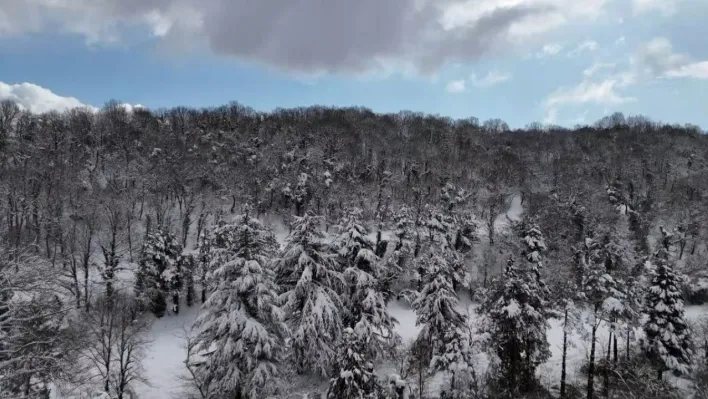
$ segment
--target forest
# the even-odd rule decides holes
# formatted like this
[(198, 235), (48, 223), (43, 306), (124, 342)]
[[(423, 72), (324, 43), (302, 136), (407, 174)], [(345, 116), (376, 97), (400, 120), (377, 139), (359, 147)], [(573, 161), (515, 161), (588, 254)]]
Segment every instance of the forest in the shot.
[[(697, 125), (668, 125), (643, 117), (614, 113), (590, 125), (566, 128), (535, 123), (514, 130), (501, 120), (456, 119), (411, 112), (380, 114), (364, 108), (311, 107), (260, 112), (236, 103), (214, 108), (129, 109), (112, 100), (99, 110), (77, 108), (61, 113), (33, 114), (6, 100), (0, 103), (0, 398), (197, 399), (325, 398), (329, 399), (708, 398), (708, 307), (701, 307), (708, 299), (708, 137)], [(162, 341), (175, 338), (154, 327), (169, 320), (186, 320), (177, 355), (156, 349)], [(164, 364), (176, 356), (179, 378), (155, 373), (146, 362)], [(158, 397), (145, 391), (150, 385), (166, 387)]]

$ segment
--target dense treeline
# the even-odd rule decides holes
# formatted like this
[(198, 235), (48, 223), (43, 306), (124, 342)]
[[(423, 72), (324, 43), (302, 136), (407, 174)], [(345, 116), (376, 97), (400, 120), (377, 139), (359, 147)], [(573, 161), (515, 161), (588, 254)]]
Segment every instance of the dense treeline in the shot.
[[(425, 396), (426, 376), (439, 372), (451, 376), (440, 392), (447, 397), (573, 396), (565, 378), (565, 335), (563, 373), (558, 393), (540, 385), (534, 373), (550, 356), (546, 334), (551, 317), (570, 325), (589, 324), (591, 349), (587, 369), (587, 397), (595, 395), (595, 376), (603, 375), (603, 391), (631, 392), (644, 377), (634, 369), (691, 374), (693, 345), (688, 343), (682, 298), (699, 303), (707, 298), (708, 138), (696, 127), (658, 124), (644, 118), (613, 114), (592, 125), (569, 129), (535, 124), (513, 131), (501, 120), (453, 119), (415, 113), (377, 114), (366, 109), (311, 107), (261, 113), (237, 104), (209, 109), (129, 110), (113, 101), (97, 112), (85, 109), (37, 115), (23, 111), (9, 101), (0, 103), (0, 235), (2, 242), (0, 313), (0, 388), (20, 397), (45, 394), (50, 380), (82, 385), (87, 375), (120, 399), (141, 376), (140, 359), (146, 327), (139, 315), (177, 313), (181, 303), (202, 305), (186, 364), (201, 398), (264, 397), (278, 386), (265, 383), (281, 374), (278, 363), (286, 357), (297, 373), (332, 377), (328, 392), (331, 398)], [(413, 345), (404, 352), (385, 304), (397, 298), (408, 299), (423, 329)], [(374, 376), (374, 363), (402, 356), (406, 366), (385, 391)], [(470, 329), (470, 315), (460, 312), (457, 294), (464, 290), (479, 304), (485, 325)], [(635, 357), (633, 329), (641, 327), (641, 314), (649, 316), (643, 357)], [(610, 344), (605, 359), (595, 358), (596, 333), (601, 325), (609, 326)], [(290, 234), (282, 249), (261, 219), (282, 221)], [(474, 359), (482, 351), (500, 359), (486, 376), (476, 374)], [(30, 344), (20, 339), (35, 330), (62, 334)], [(515, 199), (524, 209), (519, 221), (504, 214)], [(672, 394), (668, 385), (651, 386), (657, 398)], [(84, 365), (92, 372), (70, 371), (68, 365)], [(669, 323), (674, 338), (666, 340), (663, 327)], [(64, 354), (47, 362), (47, 353)], [(618, 340), (627, 354), (618, 356)], [(188, 361), (198, 351), (200, 362)], [(216, 345), (221, 355), (209, 355)]]

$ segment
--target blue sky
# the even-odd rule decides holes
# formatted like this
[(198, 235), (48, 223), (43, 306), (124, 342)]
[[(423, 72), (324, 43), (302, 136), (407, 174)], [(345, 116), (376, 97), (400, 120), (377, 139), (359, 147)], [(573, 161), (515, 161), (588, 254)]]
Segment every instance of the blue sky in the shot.
[(407, 109), (455, 117), (502, 118), (516, 128), (533, 121), (567, 125), (590, 123), (613, 111), (644, 115), (666, 122), (693, 123), (708, 129), (708, 48), (702, 39), (708, 36), (708, 2), (701, 0), (358, 0), (276, 0), (258, 3), (246, 0), (4, 0), (0, 6), (0, 99), (11, 98), (35, 113), (84, 105), (99, 107), (110, 99), (151, 108), (177, 106), (217, 106), (235, 100), (260, 110), (307, 105), (365, 106), (384, 113)]

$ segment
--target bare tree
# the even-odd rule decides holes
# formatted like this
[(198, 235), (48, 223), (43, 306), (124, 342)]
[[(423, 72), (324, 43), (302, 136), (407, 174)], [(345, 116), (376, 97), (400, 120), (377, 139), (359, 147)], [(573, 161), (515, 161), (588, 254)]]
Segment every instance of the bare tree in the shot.
[(70, 347), (72, 343), (70, 336), (71, 323), (66, 323), (70, 308), (61, 301), (61, 288), (57, 283), (60, 278), (56, 270), (36, 255), (28, 255), (26, 251), (19, 254), (13, 254), (13, 262), (7, 261), (11, 254), (0, 248), (0, 397), (6, 392), (14, 398), (30, 398), (48, 391), (48, 382), (59, 382), (68, 377), (73, 366), (72, 358), (75, 351)]
[(144, 319), (140, 318), (134, 298), (116, 290), (112, 296), (102, 296), (93, 305), (93, 311), (85, 315), (84, 324), (86, 341), (82, 355), (91, 365), (91, 372), (94, 379), (100, 380), (104, 392), (114, 393), (118, 399), (122, 399), (131, 386), (136, 382), (146, 383), (141, 363), (144, 356), (144, 350), (148, 342), (146, 335), (149, 325)]
[(212, 389), (208, 379), (198, 373), (197, 368), (202, 364), (198, 357), (195, 353), (197, 344), (194, 337), (186, 327), (183, 330), (183, 338), (185, 342), (186, 357), (184, 361), (185, 367), (187, 371), (186, 375), (181, 376), (180, 378), (183, 382), (187, 391), (197, 393), (199, 398), (204, 399), (210, 399), (212, 396)]

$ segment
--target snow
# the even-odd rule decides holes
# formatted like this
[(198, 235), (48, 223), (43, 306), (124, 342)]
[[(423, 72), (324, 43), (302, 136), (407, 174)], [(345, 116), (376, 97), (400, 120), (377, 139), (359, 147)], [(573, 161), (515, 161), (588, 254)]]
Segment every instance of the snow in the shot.
[[(190, 307), (183, 306), (179, 315), (168, 312), (163, 318), (155, 320), (149, 332), (150, 343), (147, 349), (144, 361), (145, 377), (149, 380), (149, 385), (138, 385), (134, 389), (139, 398), (160, 399), (169, 399), (180, 396), (184, 384), (180, 377), (186, 374), (183, 363), (186, 353), (184, 335), (184, 328), (188, 329), (196, 318), (199, 310), (199, 304)], [(547, 336), (550, 344), (551, 358), (538, 369), (537, 374), (542, 383), (549, 387), (559, 383), (562, 354), (563, 330), (561, 320), (551, 320)], [(585, 377), (580, 372), (580, 367), (589, 352), (589, 342), (578, 333), (569, 334), (567, 362), (567, 377), (569, 381), (583, 383)], [(389, 302), (387, 307), (391, 315), (398, 321), (397, 330), (404, 343), (414, 340), (422, 328), (415, 325), (416, 319), (414, 311), (403, 300)], [(691, 320), (698, 320), (708, 315), (708, 305), (686, 307), (686, 317)], [(607, 326), (602, 325), (598, 331), (597, 356), (600, 357), (607, 347), (608, 331)], [(471, 303), (465, 298), (461, 298), (461, 306), (466, 307), (471, 319), (470, 323), (473, 327), (477, 322), (474, 311), (475, 304)], [(482, 373), (488, 362), (486, 356), (479, 356), (478, 373)], [(624, 352), (623, 340), (620, 340), (620, 351)], [(437, 377), (430, 385), (433, 389), (438, 381)]]
[(183, 382), (180, 377), (186, 375), (186, 370), (183, 363), (186, 357), (186, 352), (184, 335), (189, 329), (196, 318), (200, 305), (195, 303), (192, 307), (182, 306), (178, 315), (169, 312), (163, 317), (154, 321), (148, 335), (151, 342), (146, 351), (146, 355), (143, 364), (145, 375), (151, 385), (139, 385), (135, 387), (135, 391), (139, 398), (166, 399), (181, 397)]
[(509, 225), (509, 220), (513, 221), (517, 221), (521, 220), (521, 215), (523, 211), (522, 200), (521, 195), (514, 195), (511, 200), (508, 210), (504, 213), (497, 216), (494, 223), (495, 227), (494, 226), (495, 231), (500, 231), (504, 228)]

